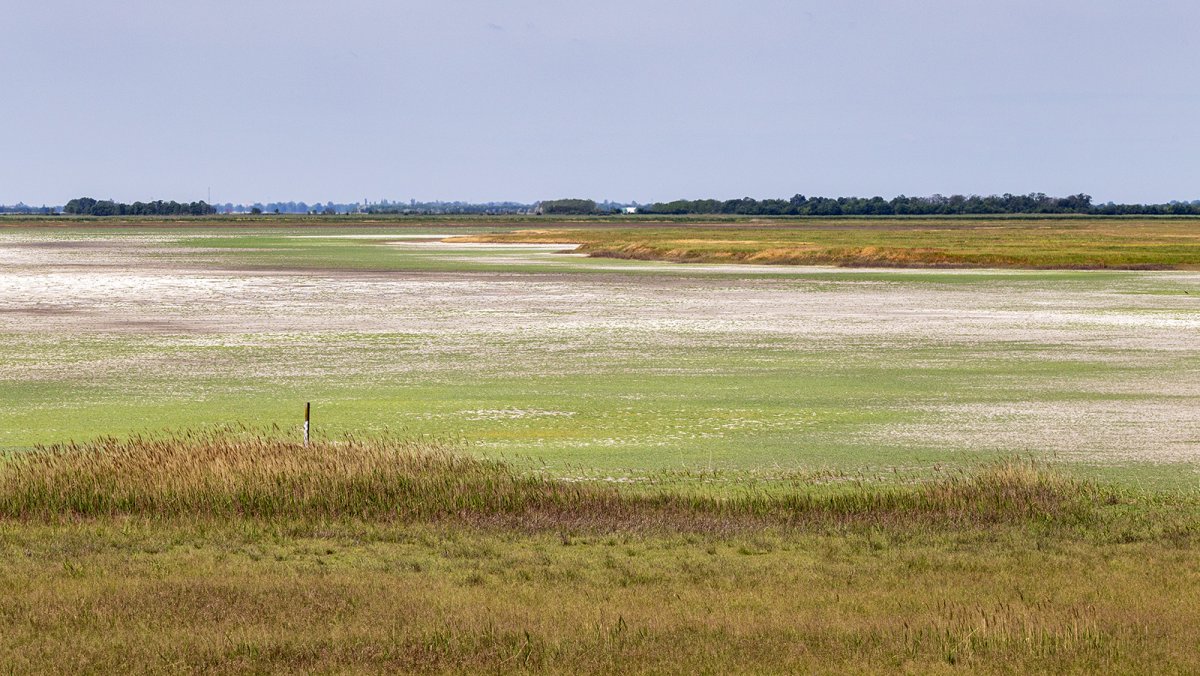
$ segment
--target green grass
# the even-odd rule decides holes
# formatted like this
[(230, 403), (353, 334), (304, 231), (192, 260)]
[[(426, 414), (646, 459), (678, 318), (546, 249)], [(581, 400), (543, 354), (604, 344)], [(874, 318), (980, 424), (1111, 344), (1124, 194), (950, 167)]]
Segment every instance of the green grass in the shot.
[[(164, 369), (151, 376), (144, 369), (111, 373), (98, 383), (85, 376), (4, 384), (0, 397), (9, 424), (0, 433), (0, 448), (24, 448), (34, 444), (214, 423), (277, 424), (296, 431), (304, 401), (314, 402), (316, 427), (320, 434), (369, 433), (388, 429), (462, 439), (478, 452), (535, 458), (562, 473), (705, 467), (734, 470), (827, 467), (870, 473), (937, 464), (970, 465), (1026, 448), (948, 449), (886, 441), (886, 430), (892, 425), (936, 421), (939, 413), (919, 408), (954, 403), (1022, 401), (1069, 402), (1085, 397), (1112, 401), (1129, 395), (1079, 394), (1068, 383), (1120, 380), (1126, 367), (1045, 357), (1046, 346), (1014, 346), (1004, 353), (961, 348), (798, 351), (784, 347), (749, 351), (711, 346), (672, 359), (669, 369), (655, 350), (638, 356), (611, 346), (598, 358), (569, 351), (550, 360), (535, 346), (510, 345), (505, 365), (492, 373), (477, 360), (456, 369), (453, 355), (422, 354), (419, 369), (402, 369), (409, 360), (388, 347), (403, 343), (404, 336), (358, 336), (322, 335), (320, 352), (301, 351), (302, 358), (326, 364), (322, 354), (352, 349), (363, 352), (363, 359), (320, 376), (271, 376), (297, 359), (297, 348), (171, 348), (156, 340), (113, 337), (73, 351), (80, 374), (87, 374), (93, 364), (127, 355), (133, 364), (151, 356)], [(194, 364), (212, 359), (223, 368), (262, 376), (222, 376)], [(62, 359), (49, 345), (41, 357), (25, 343), (23, 356), (46, 363)], [(1191, 486), (1193, 473), (1161, 472), (1161, 481)], [(465, 386), (463, 368), (471, 371), (470, 387)]]

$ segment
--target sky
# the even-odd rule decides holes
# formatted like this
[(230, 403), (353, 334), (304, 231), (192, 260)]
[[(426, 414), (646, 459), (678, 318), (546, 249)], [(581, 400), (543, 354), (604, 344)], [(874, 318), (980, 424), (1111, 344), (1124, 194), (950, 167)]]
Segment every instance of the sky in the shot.
[(687, 198), (1028, 193), (1092, 194), (1097, 201), (1148, 202), (1200, 199), (1200, 6), (1195, 0), (608, 0), (603, 2), (567, 0), (207, 0), (7, 0), (0, 35), (0, 203), (60, 204), (81, 195), (125, 201), (167, 199), (223, 202), (405, 200), (527, 201), (572, 197), (644, 202)]

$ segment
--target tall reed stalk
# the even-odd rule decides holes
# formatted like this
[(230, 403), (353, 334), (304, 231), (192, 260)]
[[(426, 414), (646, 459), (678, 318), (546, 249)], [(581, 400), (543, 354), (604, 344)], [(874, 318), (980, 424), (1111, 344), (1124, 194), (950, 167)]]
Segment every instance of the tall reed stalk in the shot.
[(599, 483), (563, 481), (519, 469), (510, 464), (462, 454), (452, 445), (437, 441), (387, 438), (319, 440), (307, 445), (279, 439), (276, 434), (219, 429), (45, 446), (0, 460), (0, 518), (100, 517), (117, 515), (396, 520), (407, 521), (447, 518), (489, 519), (538, 526), (631, 526), (705, 530), (748, 520), (781, 524), (879, 522), (931, 519), (979, 523), (1086, 518), (1099, 497), (1095, 487), (1060, 477), (1029, 463), (1009, 462), (979, 472), (911, 486), (854, 486), (839, 490), (741, 491), (729, 496), (696, 495), (676, 490), (630, 491)]

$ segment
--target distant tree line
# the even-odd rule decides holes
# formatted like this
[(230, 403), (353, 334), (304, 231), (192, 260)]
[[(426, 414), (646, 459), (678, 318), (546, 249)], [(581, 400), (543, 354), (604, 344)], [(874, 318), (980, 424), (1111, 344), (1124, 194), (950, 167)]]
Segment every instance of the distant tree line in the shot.
[(258, 202), (249, 205), (228, 203), (215, 205), (220, 213), (247, 213), (258, 214), (262, 213), (275, 214), (322, 214), (327, 215), (352, 213), (358, 210), (359, 204), (345, 204), (330, 202), (322, 203), (318, 201), (310, 204), (303, 201), (289, 201), (264, 203)]
[(476, 203), (459, 201), (447, 202), (442, 201), (422, 202), (411, 200), (407, 202), (393, 202), (383, 199), (381, 202), (367, 204), (363, 211), (374, 214), (403, 214), (426, 215), (455, 214), (475, 214), (494, 215), (531, 213), (535, 205), (511, 201)]
[(184, 203), (169, 201), (135, 202), (131, 204), (121, 203), (110, 200), (98, 200), (87, 197), (81, 197), (69, 201), (62, 209), (62, 213), (73, 215), (108, 216), (168, 216), (189, 215), (198, 216), (218, 213), (215, 208), (203, 201)]
[(0, 205), (0, 214), (46, 215), (51, 215), (59, 212), (59, 207), (47, 206), (35, 207), (20, 202), (14, 205)]
[(434, 215), (451, 214), (486, 214), (493, 215), (530, 213), (534, 205), (516, 202), (497, 202), (475, 203), (460, 201), (447, 202), (441, 201), (422, 202), (414, 200), (404, 201), (390, 201), (385, 199), (378, 202), (343, 203), (325, 202), (308, 203), (300, 201), (261, 203), (257, 202), (250, 205), (228, 203), (217, 206), (220, 213), (283, 214), (391, 214)]
[(1009, 214), (1169, 215), (1200, 215), (1200, 201), (1159, 204), (1093, 204), (1091, 196), (1083, 194), (1055, 198), (1038, 192), (1026, 195), (964, 195), (916, 197), (899, 196), (887, 201), (881, 197), (808, 197), (798, 194), (789, 199), (762, 199), (745, 198), (726, 200), (707, 199), (661, 202), (639, 207), (638, 212), (649, 214), (718, 214), (772, 216), (845, 216)]
[(1163, 204), (1094, 204), (1086, 193), (1056, 198), (1039, 192), (1024, 195), (964, 195), (912, 197), (902, 195), (888, 200), (881, 197), (808, 197), (798, 194), (788, 199), (714, 199), (680, 200), (642, 205), (584, 199), (555, 199), (531, 204), (511, 201), (478, 203), (459, 201), (390, 201), (350, 203), (288, 201), (267, 203), (210, 205), (203, 201), (183, 203), (172, 201), (136, 202), (129, 204), (83, 197), (72, 200), (63, 206), (0, 205), (0, 214), (52, 215), (57, 213), (98, 216), (198, 216), (219, 213), (284, 214), (380, 214), (445, 215), (466, 214), (496, 215), (511, 214), (578, 215), (619, 213), (629, 207), (643, 214), (675, 215), (830, 216), (1057, 214), (1124, 215), (1200, 215), (1200, 201), (1174, 201)]

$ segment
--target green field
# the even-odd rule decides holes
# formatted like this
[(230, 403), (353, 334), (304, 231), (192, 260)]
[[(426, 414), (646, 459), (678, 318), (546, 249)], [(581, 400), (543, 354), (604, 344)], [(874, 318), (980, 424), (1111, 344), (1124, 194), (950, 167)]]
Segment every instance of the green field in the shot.
[[(60, 670), (216, 670), (639, 671), (938, 670), (1187, 670), (1195, 667), (1194, 592), (1200, 573), (1200, 274), (1192, 270), (1011, 270), (1074, 261), (1069, 267), (1193, 267), (1192, 220), (1052, 220), (923, 222), (729, 223), (708, 227), (581, 223), (544, 227), (504, 220), (367, 221), (340, 219), (84, 222), (0, 227), (0, 450), (11, 457), (0, 471), (0, 634), (0, 660), (21, 671), (52, 663)], [(298, 440), (304, 402), (313, 402), (315, 435), (333, 455), (344, 435), (424, 439), (467, 457), (500, 458), (521, 477), (615, 492), (618, 518), (548, 518), (536, 510), (465, 519), (455, 510), (398, 521), (367, 510), (195, 514), (247, 497), (202, 497), (181, 512), (154, 507), (94, 511), (85, 496), (36, 514), (22, 511), (17, 461), (38, 444), (229, 425), (264, 427), (272, 440)], [(1045, 469), (1063, 506), (967, 518), (939, 501), (927, 518), (893, 518), (888, 498), (987, 472), (1016, 457)], [(822, 246), (927, 248), (931, 238), (996, 261), (1001, 248), (1022, 262), (1001, 270), (766, 266), (751, 254), (821, 236)], [(574, 245), (627, 247), (633, 239), (661, 253), (621, 257), (570, 255)], [(1020, 485), (981, 494), (982, 504), (1024, 504)], [(643, 516), (640, 499), (680, 505), (662, 522)], [(834, 501), (833, 518), (801, 519), (809, 499)], [(542, 241), (521, 246), (462, 241), (496, 236)], [(45, 496), (70, 496), (61, 478), (47, 479)], [(321, 485), (297, 494), (344, 495)]]

